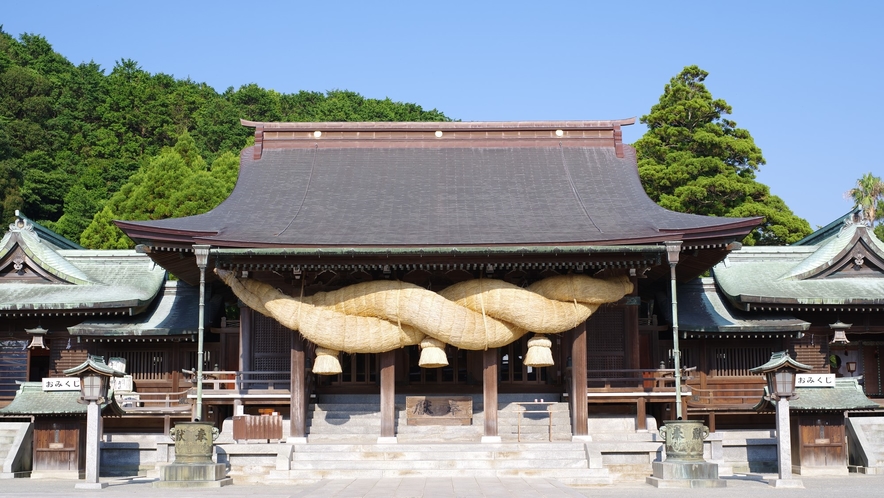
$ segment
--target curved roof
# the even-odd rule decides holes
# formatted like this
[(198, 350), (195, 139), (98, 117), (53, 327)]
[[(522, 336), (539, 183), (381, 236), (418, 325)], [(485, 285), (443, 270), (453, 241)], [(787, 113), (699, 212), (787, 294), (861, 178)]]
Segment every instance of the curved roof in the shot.
[(745, 247), (732, 253), (713, 269), (715, 279), (720, 289), (734, 305), (742, 309), (755, 308), (774, 308), (784, 305), (819, 306), (884, 306), (884, 244), (872, 234), (870, 228), (863, 224), (851, 223), (843, 226), (838, 235), (825, 238), (820, 245), (812, 246), (762, 247)]
[[(713, 336), (731, 336), (735, 337), (754, 336), (761, 334), (786, 334), (790, 335), (808, 330), (810, 323), (785, 314), (771, 313), (748, 313), (731, 307), (718, 292), (713, 279), (707, 277), (678, 285), (679, 329), (686, 338)], [(671, 323), (671, 310), (668, 304), (660, 307), (661, 314)], [(669, 303), (668, 296), (664, 296), (660, 302)]]
[[(155, 265), (148, 256), (131, 251), (112, 251), (60, 249), (51, 242), (46, 243), (29, 223), (13, 223), (0, 244), (0, 314), (9, 315), (80, 312), (94, 310), (127, 314), (139, 312), (150, 304), (160, 291), (166, 276), (165, 270)], [(17, 221), (27, 221), (22, 216)]]
[(639, 181), (634, 150), (620, 141), (620, 126), (633, 120), (595, 122), (467, 123), (244, 123), (256, 127), (256, 145), (242, 151), (239, 181), (229, 198), (209, 213), (184, 218), (139, 222), (116, 222), (135, 241), (152, 245), (205, 243), (218, 247), (366, 247), (591, 244), (598, 245), (655, 243), (666, 240), (687, 240), (713, 237), (739, 239), (760, 222), (759, 218), (725, 219), (670, 212), (649, 200)]

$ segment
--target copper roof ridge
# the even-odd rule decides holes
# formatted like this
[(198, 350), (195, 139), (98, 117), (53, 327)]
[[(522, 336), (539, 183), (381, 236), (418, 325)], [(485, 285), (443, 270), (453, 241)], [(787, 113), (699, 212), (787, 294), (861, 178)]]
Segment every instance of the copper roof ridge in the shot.
[(636, 117), (612, 120), (581, 120), (521, 121), (473, 121), (423, 122), (264, 122), (241, 119), (241, 125), (248, 127), (281, 130), (353, 130), (397, 130), (401, 129), (424, 130), (477, 130), (481, 129), (496, 130), (549, 129), (563, 128), (568, 129), (593, 128), (611, 128), (636, 124)]

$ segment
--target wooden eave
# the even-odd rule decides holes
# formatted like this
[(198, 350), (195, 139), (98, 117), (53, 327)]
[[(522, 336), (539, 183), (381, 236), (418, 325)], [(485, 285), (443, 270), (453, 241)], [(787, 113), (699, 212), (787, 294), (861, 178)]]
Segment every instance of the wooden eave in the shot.
[(0, 309), (0, 317), (12, 319), (31, 318), (72, 317), (128, 316), (140, 314), (146, 310), (149, 306), (151, 302), (131, 301), (121, 302), (119, 307), (107, 307), (105, 303), (93, 305), (88, 304), (82, 307), (66, 309), (67, 308), (50, 308), (42, 309), (30, 307), (24, 307), (17, 309)]

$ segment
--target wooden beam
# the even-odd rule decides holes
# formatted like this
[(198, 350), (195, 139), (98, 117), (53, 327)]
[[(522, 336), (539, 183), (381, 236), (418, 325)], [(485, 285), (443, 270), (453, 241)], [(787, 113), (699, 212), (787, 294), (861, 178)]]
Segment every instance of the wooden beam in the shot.
[(395, 437), (395, 359), (396, 355), (395, 351), (389, 351), (379, 354), (380, 382), (380, 398), (381, 430), (380, 438)]
[(306, 426), (307, 416), (307, 406), (308, 402), (306, 388), (306, 363), (305, 344), (304, 339), (295, 333), (292, 340), (291, 353), (290, 407), (290, 433), (291, 437), (304, 438), (307, 434)]
[(483, 351), (483, 394), (484, 416), (484, 435), (487, 437), (498, 437), (498, 348), (492, 348)]
[(588, 434), (587, 367), (587, 345), (586, 322), (583, 322), (572, 330), (574, 339), (571, 350), (572, 366), (571, 398), (573, 402), (572, 413), (572, 428), (574, 436), (584, 436)]

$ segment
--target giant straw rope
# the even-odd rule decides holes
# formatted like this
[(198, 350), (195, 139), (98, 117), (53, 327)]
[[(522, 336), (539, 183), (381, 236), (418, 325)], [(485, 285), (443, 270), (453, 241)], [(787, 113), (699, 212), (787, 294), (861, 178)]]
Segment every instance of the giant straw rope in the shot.
[[(341, 373), (336, 352), (359, 353), (380, 353), (411, 345), (420, 345), (422, 350), (420, 365), (428, 368), (448, 365), (442, 346), (449, 343), (461, 349), (478, 350), (500, 347), (514, 342), (529, 331), (539, 334), (553, 334), (568, 330), (583, 322), (602, 304), (616, 301), (632, 291), (632, 284), (626, 276), (603, 280), (577, 274), (550, 277), (523, 288), (495, 279), (476, 279), (457, 283), (437, 293), (406, 282), (381, 280), (356, 284), (331, 292), (322, 292), (306, 297), (291, 297), (262, 282), (235, 276), (232, 272), (216, 269), (217, 273), (242, 301), (253, 310), (275, 319), (285, 327), (298, 331), (317, 346), (317, 358), (313, 368), (314, 373), (327, 374)], [(537, 336), (529, 340), (529, 350), (524, 364), (534, 366), (553, 365), (549, 338)]]

